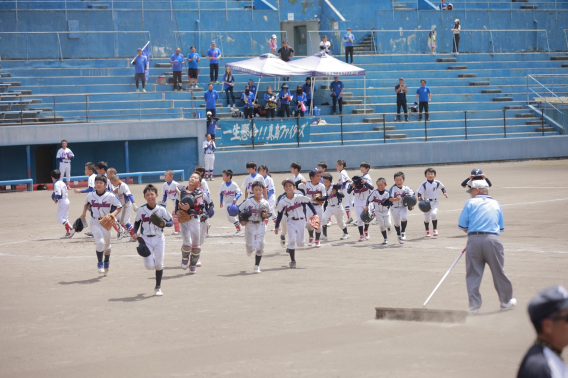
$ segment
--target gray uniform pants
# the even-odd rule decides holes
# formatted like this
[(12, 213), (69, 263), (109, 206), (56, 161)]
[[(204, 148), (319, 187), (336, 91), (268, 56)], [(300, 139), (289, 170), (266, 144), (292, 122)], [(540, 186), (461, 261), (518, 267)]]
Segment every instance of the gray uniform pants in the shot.
[(501, 303), (507, 303), (512, 299), (513, 295), (512, 283), (505, 274), (504, 267), (504, 248), (497, 235), (491, 234), (469, 236), (466, 248), (466, 280), (470, 309), (477, 309), (481, 307), (482, 299), (479, 290), (485, 266), (485, 264), (488, 264), (492, 274), (495, 288), (498, 294)]

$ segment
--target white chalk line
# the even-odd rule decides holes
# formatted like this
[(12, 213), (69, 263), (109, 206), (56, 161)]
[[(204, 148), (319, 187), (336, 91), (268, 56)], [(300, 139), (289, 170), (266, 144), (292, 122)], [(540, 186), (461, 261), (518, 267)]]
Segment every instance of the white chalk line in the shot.
[(504, 189), (568, 189), (568, 187), (501, 187)]

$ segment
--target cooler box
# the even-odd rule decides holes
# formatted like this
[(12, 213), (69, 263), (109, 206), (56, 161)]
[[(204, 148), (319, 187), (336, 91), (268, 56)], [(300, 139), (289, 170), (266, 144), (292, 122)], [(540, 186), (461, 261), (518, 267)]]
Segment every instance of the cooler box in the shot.
[(320, 116), (321, 110), (320, 108), (314, 107), (313, 111), (313, 115), (318, 116)]

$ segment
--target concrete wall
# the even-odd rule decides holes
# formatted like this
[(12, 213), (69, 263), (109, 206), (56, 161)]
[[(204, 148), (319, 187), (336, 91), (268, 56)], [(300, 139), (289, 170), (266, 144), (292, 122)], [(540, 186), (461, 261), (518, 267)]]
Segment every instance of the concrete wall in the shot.
[(238, 174), (246, 173), (245, 165), (247, 161), (254, 161), (258, 164), (267, 164), (270, 170), (274, 172), (289, 172), (289, 164), (295, 161), (300, 162), (306, 170), (317, 165), (319, 161), (325, 161), (330, 166), (339, 159), (346, 159), (349, 168), (357, 167), (361, 161), (368, 161), (373, 166), (379, 167), (458, 163), (511, 160), (568, 157), (568, 136), (495, 139), (439, 142), (420, 142), (342, 146), (335, 146), (331, 148), (309, 147), (274, 150), (252, 150), (216, 153), (215, 170), (217, 174), (228, 167)]

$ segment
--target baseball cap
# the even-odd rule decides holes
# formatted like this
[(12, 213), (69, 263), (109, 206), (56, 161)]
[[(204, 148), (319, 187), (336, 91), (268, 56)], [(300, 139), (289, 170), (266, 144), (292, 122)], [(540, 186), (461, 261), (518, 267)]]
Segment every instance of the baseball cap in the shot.
[(490, 187), (489, 186), (486, 180), (482, 179), (483, 180), (470, 180), (469, 184), (470, 188), (465, 192), (470, 193), (471, 193), (471, 189), (475, 188), (478, 189), (487, 189)]
[(290, 178), (286, 178), (286, 179), (282, 181), (282, 186), (283, 186), (288, 182), (295, 186), (295, 182), (291, 179)]
[(282, 88), (289, 88), (288, 84), (284, 83), (281, 87)]
[(209, 111), (205, 114), (208, 116), (212, 115), (212, 112)]
[(528, 306), (528, 310), (531, 321), (535, 327), (545, 318), (556, 312), (568, 310), (568, 291), (562, 285), (555, 285), (547, 288), (541, 291), (534, 296)]
[(212, 39), (211, 44), (216, 44), (216, 42), (217, 41), (213, 40)]
[(455, 19), (455, 22), (459, 22), (459, 19)]
[(137, 51), (142, 51), (142, 48), (137, 48)]
[(474, 168), (473, 170), (472, 168), (471, 175), (474, 176), (481, 176), (483, 174), (482, 170), (478, 168)]
[(404, 78), (402, 77), (400, 77), (399, 80), (404, 80)]
[(309, 177), (313, 177), (317, 174), (319, 173), (323, 173), (323, 170), (320, 170), (316, 168), (312, 169), (309, 173)]
[(272, 38), (276, 39), (277, 37), (277, 36), (273, 34), (271, 38)]

